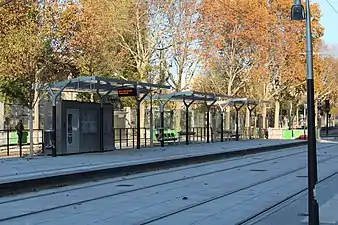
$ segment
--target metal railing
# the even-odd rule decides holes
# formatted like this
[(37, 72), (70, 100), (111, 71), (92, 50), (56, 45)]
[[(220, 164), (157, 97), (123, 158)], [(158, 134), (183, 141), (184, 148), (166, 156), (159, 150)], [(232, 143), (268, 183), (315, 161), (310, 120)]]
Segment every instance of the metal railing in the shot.
[[(0, 157), (18, 156), (22, 157), (24, 154), (28, 154), (29, 152), (30, 139), (29, 134), (29, 130), (24, 130), (23, 133), (22, 137), (22, 141), (20, 142), (16, 131), (14, 130), (0, 130)], [(33, 132), (33, 138), (34, 152), (44, 151), (43, 150), (44, 148), (43, 131), (42, 129), (34, 129)]]
[[(115, 146), (117, 149), (132, 148), (136, 147), (137, 128), (115, 128)], [(207, 127), (193, 127), (189, 129), (188, 139), (190, 144), (207, 142)], [(239, 131), (239, 138), (243, 140), (252, 139), (265, 139), (265, 130), (258, 128), (246, 128)], [(150, 146), (150, 128), (141, 128), (141, 147), (145, 147)], [(221, 141), (221, 134), (220, 130), (213, 130), (210, 126), (209, 131), (209, 142), (217, 142)], [(178, 132), (178, 137), (171, 140), (166, 140), (165, 143), (169, 143), (174, 142), (175, 144), (186, 143), (186, 137), (185, 131), (181, 131), (183, 132)], [(235, 130), (223, 130), (223, 141), (235, 140), (236, 134)], [(153, 145), (160, 145), (160, 140), (156, 138), (156, 135), (153, 135)], [(154, 134), (160, 133), (160, 130), (154, 129)]]
[[(21, 157), (29, 153), (29, 131), (25, 130), (21, 146), (18, 140), (18, 136), (15, 130), (0, 130), (0, 157), (17, 156)], [(115, 128), (115, 145), (116, 149), (136, 148), (137, 138), (137, 128)], [(207, 127), (193, 127), (189, 129), (188, 138), (188, 143), (200, 143), (207, 142)], [(265, 139), (265, 130), (257, 128), (251, 128), (250, 132), (248, 128), (239, 130), (239, 135), (240, 139), (250, 139)], [(44, 131), (41, 129), (34, 129), (33, 139), (34, 149), (34, 153), (44, 153)], [(141, 128), (141, 147), (147, 147), (151, 145), (150, 128)], [(221, 136), (221, 132), (218, 130), (213, 130), (210, 126), (209, 131), (209, 142), (217, 142), (222, 141)], [(183, 131), (178, 133), (178, 137), (173, 139), (173, 141), (164, 141), (167, 143), (173, 142), (176, 144), (185, 144), (187, 135)], [(235, 140), (236, 131), (232, 130), (228, 131), (224, 129), (223, 134), (223, 141)], [(153, 142), (154, 146), (160, 146), (160, 139), (157, 138), (155, 134), (159, 132), (159, 130), (154, 129)]]
[[(117, 149), (130, 148), (134, 148), (136, 147), (137, 137), (137, 128), (115, 128), (115, 146)], [(148, 147), (146, 146), (150, 144), (150, 129), (148, 128), (140, 128), (141, 134), (140, 136), (141, 138), (141, 147)]]

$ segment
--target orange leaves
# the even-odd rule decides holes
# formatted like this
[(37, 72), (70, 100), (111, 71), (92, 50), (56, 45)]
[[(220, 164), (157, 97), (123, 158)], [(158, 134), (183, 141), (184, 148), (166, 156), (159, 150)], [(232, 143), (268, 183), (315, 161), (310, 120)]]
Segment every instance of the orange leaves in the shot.
[(323, 98), (326, 97), (337, 94), (338, 90), (338, 60), (334, 58), (323, 55), (315, 55), (314, 59), (315, 73), (314, 79), (316, 95)]
[[(262, 98), (268, 99), (279, 94), (289, 88), (290, 90), (303, 85), (306, 77), (305, 62), (305, 56), (301, 54), (305, 52), (305, 21), (298, 22), (290, 20), (290, 9), (293, 1), (288, 0), (274, 0), (270, 1), (248, 0), (204, 0), (201, 4), (201, 16), (199, 22), (202, 44), (202, 49), (201, 53), (205, 60), (204, 64), (207, 72), (223, 80), (223, 91), (228, 92), (227, 94), (236, 94), (241, 89), (250, 90), (254, 92), (250, 95), (256, 95)], [(312, 7), (314, 41), (315, 47), (324, 33), (319, 21), (321, 14), (318, 5), (314, 4)]]

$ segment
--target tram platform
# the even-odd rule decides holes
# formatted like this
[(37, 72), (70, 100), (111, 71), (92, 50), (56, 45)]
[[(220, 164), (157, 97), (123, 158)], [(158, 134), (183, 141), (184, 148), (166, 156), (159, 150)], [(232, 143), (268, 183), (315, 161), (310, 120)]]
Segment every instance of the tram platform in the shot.
[(66, 176), (74, 174), (83, 174), (91, 172), (107, 170), (118, 170), (126, 172), (135, 169), (135, 167), (155, 167), (164, 163), (170, 164), (176, 160), (187, 160), (193, 158), (203, 161), (203, 158), (223, 156), (226, 154), (234, 153), (232, 157), (240, 155), (250, 153), (247, 151), (253, 151), (260, 152), (273, 150), (300, 146), (306, 144), (306, 141), (263, 140), (245, 140), (247, 141), (194, 144), (190, 145), (169, 146), (162, 148), (152, 148), (137, 150), (133, 149), (123, 150), (117, 150), (112, 152), (81, 154), (55, 157), (45, 156), (37, 156), (32, 159), (16, 158), (6, 158), (0, 159), (0, 189), (22, 182), (29, 181), (37, 181), (43, 179), (52, 179), (57, 177)]

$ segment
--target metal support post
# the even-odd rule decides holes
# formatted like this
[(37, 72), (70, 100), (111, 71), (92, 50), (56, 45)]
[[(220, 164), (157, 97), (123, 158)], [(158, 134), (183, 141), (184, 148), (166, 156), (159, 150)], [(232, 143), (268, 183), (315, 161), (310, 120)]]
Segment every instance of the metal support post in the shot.
[(221, 142), (224, 142), (224, 113), (222, 110), (221, 115)]
[(116, 148), (115, 143), (115, 106), (113, 103), (112, 110), (112, 142), (113, 150), (117, 149)]
[(186, 145), (189, 145), (189, 106), (187, 107), (186, 105), (186, 110), (185, 114), (186, 116), (185, 115), (186, 119), (185, 117), (186, 121)]
[(214, 105), (216, 101), (215, 101), (208, 105), (206, 101), (204, 102), (207, 108), (207, 126), (206, 124), (207, 132), (207, 143), (210, 143), (210, 128), (209, 130), (210, 126), (210, 108)]
[(10, 145), (10, 134), (9, 136), (10, 132), (9, 127), (8, 125), (6, 132), (7, 140), (7, 156), (11, 155), (10, 154), (10, 147), (9, 149)]
[[(141, 98), (138, 96), (135, 97), (137, 105), (137, 129), (136, 127), (137, 133), (136, 148), (139, 149), (140, 149), (141, 145), (141, 133), (140, 120), (141, 110), (140, 112), (141, 103), (147, 95), (149, 92), (149, 91), (145, 93), (144, 94)], [(136, 86), (135, 89), (137, 89), (137, 92), (139, 92)]]
[(189, 145), (189, 107), (193, 104), (194, 100), (188, 103), (185, 100), (185, 98), (183, 101), (186, 108), (186, 117), (185, 115), (186, 119), (185, 117), (186, 121), (186, 145)]
[(327, 112), (326, 115), (326, 135), (328, 138), (329, 134), (329, 112)]
[(70, 81), (66, 82), (63, 87), (55, 93), (54, 92), (50, 86), (48, 87), (50, 96), (51, 96), (52, 100), (52, 141), (51, 139), (52, 145), (52, 157), (56, 157), (57, 156), (57, 152), (56, 137), (56, 132), (57, 128), (56, 123), (56, 107), (57, 99), (65, 88), (70, 84)]
[(164, 147), (164, 105), (162, 104), (160, 104), (160, 122), (161, 126), (160, 129), (160, 133), (159, 138), (160, 136), (161, 147)]
[(234, 106), (234, 107), (236, 111), (236, 141), (239, 141), (239, 110), (245, 105), (243, 104), (239, 106), (235, 105)]
[(314, 87), (313, 70), (313, 51), (312, 42), (311, 21), (310, 4), (310, 0), (306, 0), (306, 50), (307, 72), (307, 94), (308, 116), (308, 195), (309, 203), (308, 201), (309, 217), (309, 225), (319, 225), (319, 214), (318, 203), (315, 196), (316, 188), (316, 184), (318, 180), (317, 173), (317, 165), (316, 142), (315, 115)]
[(100, 151), (103, 152), (104, 150), (104, 128), (103, 130), (104, 122), (104, 107), (103, 100), (101, 97), (100, 102), (100, 112), (99, 119), (100, 117), (100, 121), (99, 125), (100, 123), (99, 129), (100, 127), (100, 143), (99, 148), (100, 146)]
[(53, 97), (52, 108), (52, 141), (51, 139), (52, 145), (52, 157), (56, 157), (57, 156), (56, 145), (56, 97)]
[(249, 131), (249, 138), (251, 141), (252, 137), (251, 122), (252, 118), (251, 120), (252, 116), (252, 112), (257, 106), (258, 105), (254, 105), (254, 106), (250, 108), (248, 104), (247, 107), (249, 111), (249, 129), (248, 127)]
[(140, 144), (141, 140), (140, 142), (141, 137), (140, 130), (141, 132), (140, 125), (140, 107), (141, 101), (139, 100), (137, 100), (137, 129), (136, 134), (137, 132), (136, 144), (137, 142), (136, 147), (138, 149), (140, 149)]
[(209, 130), (210, 124), (210, 108), (211, 107), (207, 106), (207, 121), (206, 125), (207, 133), (207, 143), (211, 143), (210, 142), (209, 138), (210, 140), (210, 134)]
[(150, 114), (149, 119), (150, 117), (150, 124), (149, 122), (150, 126), (150, 147), (153, 147), (154, 141), (153, 137), (154, 131), (153, 116), (153, 93), (151, 93), (150, 98)]

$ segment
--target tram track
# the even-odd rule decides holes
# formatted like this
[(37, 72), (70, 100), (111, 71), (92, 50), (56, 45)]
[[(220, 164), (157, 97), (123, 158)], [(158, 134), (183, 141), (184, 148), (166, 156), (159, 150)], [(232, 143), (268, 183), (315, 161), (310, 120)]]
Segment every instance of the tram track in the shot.
[[(297, 168), (278, 175), (267, 178), (249, 185), (220, 194), (219, 195), (208, 198), (196, 203), (191, 204), (164, 214), (149, 219), (140, 223), (134, 224), (137, 225), (145, 225), (150, 224), (175, 215), (197, 207), (229, 196), (249, 189), (262, 184), (267, 183), (271, 181), (276, 180), (283, 177), (299, 171), (303, 169), (307, 168), (307, 166), (302, 166)], [(338, 156), (334, 156), (336, 157), (331, 157), (321, 160), (318, 161), (318, 164), (322, 163), (338, 158)], [(248, 221), (251, 217), (242, 222), (239, 222), (238, 225), (240, 224), (244, 224), (244, 222)], [(297, 193), (289, 197), (290, 199), (295, 196), (299, 194), (298, 191)], [(278, 204), (277, 206), (284, 203), (287, 199)], [(333, 177), (336, 173), (335, 173), (328, 177)], [(255, 214), (252, 218), (252, 219), (257, 216)], [(304, 189), (301, 191), (304, 192)], [(268, 211), (268, 209), (265, 210)]]
[[(267, 207), (259, 212), (252, 215), (236, 223), (236, 225), (251, 225), (256, 223), (260, 221), (279, 210), (284, 207), (292, 203), (293, 202), (306, 194), (308, 190), (308, 188), (306, 187), (295, 193), (272, 205), (268, 207)], [(319, 185), (333, 177), (337, 175), (338, 175), (338, 171), (333, 173), (321, 179), (317, 182), (317, 185)]]
[(176, 168), (180, 166), (186, 166), (195, 165), (199, 163), (204, 163), (240, 157), (262, 153), (274, 152), (283, 149), (288, 149), (303, 146), (307, 143), (303, 141), (269, 146), (257, 146), (252, 148), (229, 151), (225, 151), (213, 152), (209, 154), (188, 155), (164, 159), (124, 165), (118, 166), (113, 166), (107, 165), (101, 168), (84, 168), (80, 171), (72, 173), (64, 173), (52, 175), (39, 176), (29, 179), (16, 180), (0, 183), (0, 197), (17, 195), (36, 191), (37, 190), (43, 190), (63, 186), (75, 185), (89, 182), (95, 180), (102, 180), (134, 174), (138, 174), (160, 170)]
[[(15, 198), (14, 200), (6, 200), (0, 201), (0, 205), (12, 202), (26, 200), (33, 198), (43, 197), (71, 191), (75, 191), (104, 185), (108, 185), (117, 183), (122, 182), (127, 182), (142, 178), (150, 177), (160, 175), (164, 175), (169, 173), (200, 168), (224, 163), (225, 162), (231, 162), (241, 160), (244, 158), (242, 157), (230, 160), (223, 160), (206, 163), (187, 167), (183, 168), (178, 168), (170, 170), (152, 173), (151, 174), (139, 175), (131, 178), (102, 182), (98, 184), (92, 184), (80, 187), (69, 188), (63, 190), (55, 191), (48, 193), (39, 194), (32, 196)], [(298, 152), (287, 154), (269, 159), (265, 159), (249, 163), (247, 163), (218, 170), (193, 176), (190, 176), (179, 179), (174, 180), (157, 184), (153, 186), (149, 186), (131, 190), (126, 193), (145, 189), (177, 182), (191, 179), (199, 177), (218, 173), (253, 165), (258, 164), (264, 162), (276, 160), (305, 153), (307, 151), (305, 150)], [(295, 151), (302, 148), (297, 147), (293, 149), (289, 149), (286, 151)], [(275, 154), (279, 152), (283, 152), (283, 150), (279, 150), (270, 154)], [(331, 145), (326, 146), (321, 148), (331, 147)], [(244, 156), (247, 157), (253, 157), (251, 156)], [(124, 192), (120, 194), (125, 194)], [(57, 186), (54, 188), (58, 188)]]
[[(99, 196), (94, 198), (90, 198), (79, 201), (73, 202), (68, 204), (64, 204), (39, 210), (29, 212), (3, 218), (0, 219), (0, 222), (2, 222), (42, 213), (59, 209), (72, 206), (90, 202), (112, 197), (130, 193), (144, 190), (177, 182), (193, 179), (199, 177), (206, 176), (227, 171), (231, 170), (245, 167), (279, 159), (293, 156), (305, 153), (307, 151), (302, 151), (293, 153), (261, 160), (236, 166), (226, 168), (214, 171), (181, 178), (142, 187), (106, 195)], [(165, 215), (163, 215), (154, 219), (146, 221), (140, 224), (148, 224), (158, 220), (184, 211), (198, 206), (230, 195), (266, 182), (277, 179), (288, 174), (290, 174), (300, 170), (307, 166), (303, 166), (296, 169), (285, 173), (281, 175), (274, 176), (239, 189), (233, 190), (229, 192), (210, 198), (196, 204), (175, 211)], [(8, 200), (0, 202), (0, 205), (5, 205), (3, 204), (9, 203), (28, 200), (48, 196), (50, 196), (64, 192), (74, 191), (95, 186), (100, 185), (109, 185), (115, 183), (121, 182), (121, 179), (116, 181), (108, 182), (101, 184), (87, 186), (55, 192), (44, 194), (30, 196), (16, 199), (12, 200)], [(198, 165), (193, 167), (185, 168), (181, 168), (178, 170), (184, 170), (193, 169), (196, 167), (201, 167), (208, 166), (211, 164), (217, 164), (224, 163), (225, 159), (220, 162), (216, 162), (210, 163), (206, 165)], [(325, 149), (335, 147), (334, 143), (329, 145), (326, 145), (318, 149)], [(135, 179), (140, 179), (140, 177), (130, 178), (122, 181), (125, 182)], [(317, 163), (321, 163), (337, 157), (330, 157)], [(165, 171), (161, 174), (170, 173), (174, 171)], [(156, 174), (152, 174), (150, 175), (146, 175), (143, 177), (158, 175)]]

